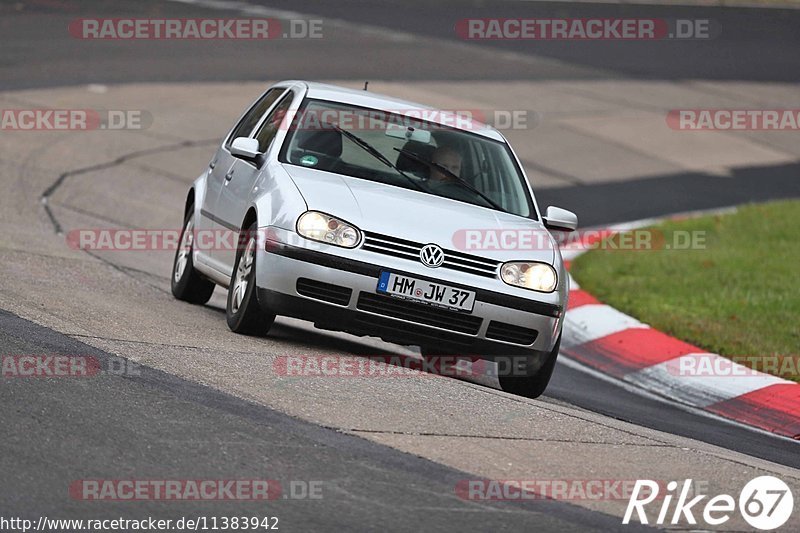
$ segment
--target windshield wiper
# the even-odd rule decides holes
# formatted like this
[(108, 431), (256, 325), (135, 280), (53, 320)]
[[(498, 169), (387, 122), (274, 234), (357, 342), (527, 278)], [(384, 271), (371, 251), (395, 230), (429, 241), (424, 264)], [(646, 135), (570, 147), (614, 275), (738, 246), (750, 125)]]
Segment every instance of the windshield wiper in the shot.
[(451, 178), (464, 187), (477, 195), (489, 204), (494, 209), (507, 213), (509, 212), (471, 184), (442, 165), (427, 160), (413, 152), (395, 147), (393, 149), (415, 160), (439, 171), (443, 174)]
[(422, 192), (426, 192), (416, 181), (401, 170), (379, 151), (362, 138), (334, 124), (324, 123), (323, 128), (331, 128), (345, 136), (368, 153), (387, 166), (391, 168), (406, 179), (409, 182), (418, 190)]

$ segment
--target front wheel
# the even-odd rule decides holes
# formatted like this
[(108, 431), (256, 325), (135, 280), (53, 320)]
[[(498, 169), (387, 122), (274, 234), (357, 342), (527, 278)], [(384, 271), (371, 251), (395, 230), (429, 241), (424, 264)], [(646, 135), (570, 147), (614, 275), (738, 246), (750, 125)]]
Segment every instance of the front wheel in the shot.
[(257, 300), (256, 277), (257, 239), (256, 224), (253, 223), (240, 238), (233, 272), (229, 286), (226, 309), (227, 324), (231, 330), (237, 333), (255, 335), (265, 335), (274, 321), (275, 315), (266, 313), (261, 309)]
[(181, 300), (196, 304), (206, 304), (211, 297), (215, 288), (215, 284), (201, 276), (193, 267), (194, 223), (194, 208), (191, 206), (185, 218), (179, 246), (174, 258), (171, 280), (171, 292), (175, 298)]
[[(560, 347), (561, 337), (560, 334), (553, 349), (547, 356), (540, 368), (530, 375), (516, 375), (510, 368), (507, 375), (500, 373), (498, 377), (502, 390), (514, 394), (530, 398), (536, 398), (543, 394), (548, 385), (555, 366)], [(533, 357), (529, 357), (529, 365)]]

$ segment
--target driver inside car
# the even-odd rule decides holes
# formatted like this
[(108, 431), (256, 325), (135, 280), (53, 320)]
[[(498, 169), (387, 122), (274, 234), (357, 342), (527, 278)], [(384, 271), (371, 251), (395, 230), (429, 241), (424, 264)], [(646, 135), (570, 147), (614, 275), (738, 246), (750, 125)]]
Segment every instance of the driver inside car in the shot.
[[(462, 162), (462, 156), (457, 150), (449, 146), (441, 146), (434, 151), (431, 159), (434, 164), (443, 167), (454, 175), (460, 177)], [(441, 183), (455, 183), (453, 177), (441, 172), (436, 166), (432, 166), (428, 182)]]

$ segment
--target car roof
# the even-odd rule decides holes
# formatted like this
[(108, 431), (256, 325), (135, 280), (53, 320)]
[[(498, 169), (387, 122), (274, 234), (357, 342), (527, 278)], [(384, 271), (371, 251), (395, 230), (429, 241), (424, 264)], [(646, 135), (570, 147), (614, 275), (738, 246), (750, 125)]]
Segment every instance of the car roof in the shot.
[[(477, 134), (498, 141), (505, 142), (504, 138), (498, 131), (474, 118), (466, 119), (451, 110), (441, 110), (428, 106), (384, 95), (370, 91), (352, 89), (330, 84), (298, 80), (287, 80), (278, 85), (303, 84), (307, 89), (306, 97), (310, 98), (338, 102), (397, 113), (451, 127), (455, 129)], [(477, 110), (465, 110), (464, 113), (472, 112), (472, 117), (481, 113)]]

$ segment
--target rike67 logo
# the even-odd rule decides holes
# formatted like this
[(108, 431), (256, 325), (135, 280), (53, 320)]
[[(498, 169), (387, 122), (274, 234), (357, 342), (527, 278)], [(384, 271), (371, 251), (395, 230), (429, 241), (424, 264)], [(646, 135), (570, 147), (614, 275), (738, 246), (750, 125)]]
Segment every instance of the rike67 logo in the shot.
[[(645, 507), (658, 499), (661, 505), (654, 523), (658, 525), (664, 525), (668, 517), (672, 501), (676, 495), (677, 499), (669, 524), (678, 525), (682, 520), (691, 525), (697, 524), (694, 512), (701, 514), (703, 520), (707, 525), (718, 526), (728, 522), (737, 507), (737, 502), (732, 495), (721, 494), (708, 499), (703, 506), (701, 502), (709, 496), (699, 494), (690, 499), (690, 491), (693, 485), (691, 479), (686, 479), (678, 493), (678, 482), (672, 481), (666, 484), (666, 494), (660, 495), (659, 490), (663, 485), (651, 480), (637, 480), (632, 493), (622, 521), (623, 525), (629, 523), (635, 510), (640, 523), (649, 524), (649, 520)], [(786, 523), (793, 511), (793, 495), (787, 484), (774, 476), (760, 476), (748, 482), (741, 491), (738, 498), (738, 511), (750, 526), (759, 530), (773, 530)]]

